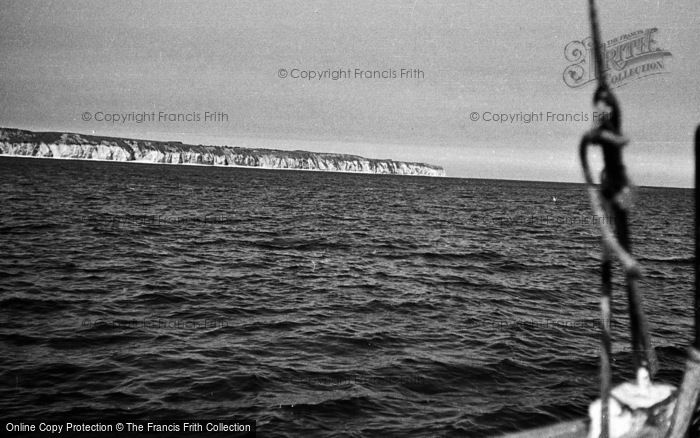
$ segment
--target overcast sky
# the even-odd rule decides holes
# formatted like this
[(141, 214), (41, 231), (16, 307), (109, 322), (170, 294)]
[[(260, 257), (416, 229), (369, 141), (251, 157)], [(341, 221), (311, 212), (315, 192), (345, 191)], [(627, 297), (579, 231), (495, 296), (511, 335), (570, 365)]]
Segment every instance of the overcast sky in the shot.
[[(586, 1), (509, 0), (473, 1), (225, 1), (118, 1), (1, 1), (0, 32), (0, 126), (191, 142), (197, 144), (221, 144), (350, 153), (369, 157), (428, 162), (444, 166), (449, 176), (566, 181), (582, 181), (576, 150), (581, 134), (590, 127), (590, 122), (519, 122), (503, 124), (483, 121), (484, 113), (590, 113), (593, 84), (571, 89), (563, 82), (563, 70), (570, 64), (563, 55), (566, 44), (589, 36)], [(664, 59), (666, 73), (635, 80), (616, 90), (623, 107), (623, 130), (632, 140), (625, 153), (632, 178), (641, 185), (692, 186), (692, 137), (700, 116), (700, 2), (693, 0), (666, 1), (598, 1), (604, 40), (656, 26), (655, 44), (673, 55)], [(393, 70), (421, 69), (420, 78), (307, 80), (290, 78), (294, 70)], [(229, 116), (225, 121), (116, 123), (94, 120), (97, 113), (155, 113), (178, 114), (221, 112)], [(469, 117), (473, 111), (481, 118), (475, 122)], [(85, 111), (93, 117), (83, 121)]]

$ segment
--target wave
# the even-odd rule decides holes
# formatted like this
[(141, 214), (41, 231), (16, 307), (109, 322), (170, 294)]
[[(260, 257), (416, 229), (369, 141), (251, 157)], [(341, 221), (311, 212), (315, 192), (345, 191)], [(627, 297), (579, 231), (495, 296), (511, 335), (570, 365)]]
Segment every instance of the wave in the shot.
[(667, 264), (690, 265), (695, 263), (695, 257), (693, 256), (643, 256), (638, 258), (638, 262), (662, 263)]

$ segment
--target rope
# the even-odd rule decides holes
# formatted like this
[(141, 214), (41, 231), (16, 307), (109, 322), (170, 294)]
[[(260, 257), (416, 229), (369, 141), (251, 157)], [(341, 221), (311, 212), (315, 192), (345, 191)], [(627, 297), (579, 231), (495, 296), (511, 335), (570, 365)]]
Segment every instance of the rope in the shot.
[[(656, 372), (657, 364), (649, 336), (648, 323), (641, 304), (641, 296), (638, 291), (637, 282), (642, 274), (638, 264), (632, 255), (627, 217), (629, 208), (625, 199), (631, 190), (630, 185), (622, 159), (622, 148), (629, 142), (621, 133), (621, 121), (619, 105), (613, 94), (607, 87), (603, 78), (599, 77), (600, 84), (594, 95), (594, 106), (599, 110), (604, 111), (610, 115), (584, 136), (580, 145), (580, 157), (584, 175), (594, 213), (600, 217), (612, 217), (614, 221), (614, 231), (609, 221), (599, 220), (603, 247), (620, 261), (626, 276), (633, 349), (635, 353), (635, 366), (647, 368), (652, 376)], [(597, 190), (592, 177), (587, 157), (589, 145), (599, 145), (602, 149), (604, 166), (599, 190)], [(607, 276), (604, 268), (603, 274), (604, 292), (610, 280)], [(601, 58), (600, 45), (593, 50)], [(607, 261), (604, 256), (602, 263), (605, 265)], [(589, 0), (594, 10), (593, 0)], [(597, 32), (597, 25), (592, 29)], [(594, 11), (591, 16), (596, 17)]]
[(607, 88), (607, 84), (605, 80), (602, 54), (600, 52), (601, 43), (598, 19), (594, 0), (589, 0), (589, 17), (593, 41), (594, 54), (594, 58), (596, 70), (596, 76), (598, 80), (599, 86)]
[[(580, 158), (593, 212), (597, 217), (604, 218), (612, 217), (614, 221), (614, 230), (606, 220), (599, 220), (602, 240), (601, 275), (602, 279), (601, 292), (601, 438), (609, 438), (608, 408), (612, 383), (611, 368), (611, 335), (610, 331), (612, 296), (612, 262), (613, 256), (621, 262), (626, 278), (635, 369), (646, 368), (653, 377), (657, 368), (657, 361), (650, 340), (647, 320), (642, 308), (640, 295), (637, 288), (637, 282), (641, 275), (639, 265), (632, 255), (627, 217), (629, 208), (625, 198), (629, 196), (631, 188), (622, 159), (622, 149), (629, 141), (621, 134), (621, 116), (618, 102), (606, 83), (597, 11), (594, 0), (589, 0), (589, 10), (593, 44), (593, 50), (598, 86), (593, 99), (594, 108), (609, 115), (583, 137), (579, 148)], [(602, 149), (604, 168), (601, 176), (600, 189), (596, 188), (588, 161), (588, 150), (590, 145), (599, 145)]]
[(695, 260), (694, 264), (695, 276), (695, 339), (688, 351), (688, 358), (686, 362), (686, 368), (683, 379), (677, 398), (670, 429), (667, 438), (682, 438), (688, 436), (689, 428), (695, 428), (695, 432), (700, 429), (700, 274), (700, 261), (697, 257), (700, 253), (700, 222), (697, 215), (700, 208), (700, 154), (700, 125), (696, 128), (695, 139), (695, 191), (694, 195), (695, 213)]

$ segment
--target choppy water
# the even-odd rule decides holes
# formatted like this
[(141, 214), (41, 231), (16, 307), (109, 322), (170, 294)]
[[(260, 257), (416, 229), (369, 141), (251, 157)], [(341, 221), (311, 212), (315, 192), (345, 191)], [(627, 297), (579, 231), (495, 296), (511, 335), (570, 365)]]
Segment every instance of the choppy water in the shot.
[[(83, 421), (104, 418), (227, 418), (239, 416), (256, 420), (260, 436), (485, 436), (582, 416), (597, 390), (598, 240), (582, 185), (567, 184), (446, 179), (9, 158), (0, 158), (0, 347), (0, 411), (3, 416), (27, 421), (69, 417)], [(692, 190), (641, 188), (632, 226), (635, 248), (645, 268), (646, 305), (662, 367), (660, 378), (678, 384), (691, 331), (692, 293)], [(617, 290), (614, 352), (616, 380), (631, 375), (623, 290)]]

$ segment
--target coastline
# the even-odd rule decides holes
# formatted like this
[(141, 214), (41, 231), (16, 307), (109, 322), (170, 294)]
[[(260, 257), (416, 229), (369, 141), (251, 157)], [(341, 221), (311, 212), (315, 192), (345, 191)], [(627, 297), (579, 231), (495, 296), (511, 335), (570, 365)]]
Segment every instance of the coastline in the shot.
[(198, 145), (184, 144), (180, 142), (157, 141), (61, 132), (38, 132), (9, 128), (0, 128), (0, 155), (22, 157), (126, 162), (161, 164), (254, 168), (277, 170), (299, 170), (348, 173), (443, 177), (447, 175), (441, 166), (422, 163), (397, 161), (392, 159), (374, 159), (354, 155), (296, 150), (292, 151), (273, 149)]
[(198, 167), (232, 168), (245, 169), (283, 171), (294, 171), (324, 173), (356, 174), (361, 175), (379, 175), (434, 178), (447, 178), (468, 179), (470, 178), (463, 178), (451, 177), (444, 174), (440, 175), (418, 174), (397, 174), (357, 171), (331, 170), (315, 169), (293, 168), (275, 167), (249, 166), (233, 164), (228, 165), (216, 164), (188, 163), (155, 162), (138, 160), (115, 160), (95, 158), (52, 157), (28, 155), (0, 153), (0, 158), (22, 158), (48, 160), (83, 161), (92, 162), (115, 163), (123, 163), (149, 165), (185, 166)]

